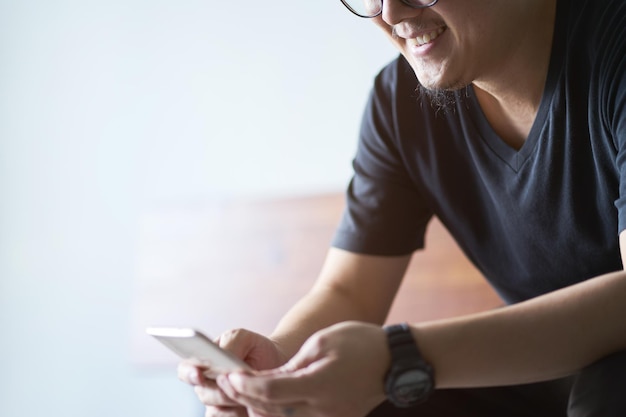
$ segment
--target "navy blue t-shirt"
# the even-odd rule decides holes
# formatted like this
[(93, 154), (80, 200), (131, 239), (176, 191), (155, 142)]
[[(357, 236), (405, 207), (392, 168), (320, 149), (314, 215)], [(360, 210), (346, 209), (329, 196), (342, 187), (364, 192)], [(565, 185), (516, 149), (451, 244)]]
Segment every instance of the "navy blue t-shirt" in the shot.
[(471, 86), (452, 93), (453, 102), (444, 109), (433, 106), (428, 97), (416, 91), (418, 82), (408, 63), (401, 57), (388, 65), (377, 77), (364, 114), (357, 153), (353, 162), (354, 175), (347, 192), (347, 208), (332, 245), (354, 252), (378, 255), (406, 255), (423, 247), (426, 227), (433, 214), (439, 218), (471, 260), (507, 302), (514, 303), (608, 272), (622, 269), (617, 234), (626, 228), (626, 0), (562, 0), (558, 3), (551, 58), (544, 92), (536, 118), (526, 142), (518, 151), (507, 145), (493, 130), (484, 116)]

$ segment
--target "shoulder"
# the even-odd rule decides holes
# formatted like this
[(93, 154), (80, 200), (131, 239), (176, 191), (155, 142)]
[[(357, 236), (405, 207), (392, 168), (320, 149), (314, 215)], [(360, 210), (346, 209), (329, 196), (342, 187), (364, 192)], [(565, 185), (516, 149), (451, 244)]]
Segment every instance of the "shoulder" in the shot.
[(588, 52), (597, 53), (610, 51), (612, 47), (626, 45), (626, 0), (575, 0), (566, 2), (560, 10), (561, 18), (567, 19), (567, 32), (570, 39), (570, 47), (579, 47), (581, 42), (586, 43)]

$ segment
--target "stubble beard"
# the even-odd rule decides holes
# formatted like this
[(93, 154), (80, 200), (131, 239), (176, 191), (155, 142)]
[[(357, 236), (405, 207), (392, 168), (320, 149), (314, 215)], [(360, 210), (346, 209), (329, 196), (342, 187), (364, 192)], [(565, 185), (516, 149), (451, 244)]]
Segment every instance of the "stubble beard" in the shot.
[(443, 82), (439, 79), (439, 83), (435, 82), (430, 85), (424, 85), (419, 79), (419, 73), (418, 68), (414, 68), (414, 70), (418, 83), (415, 91), (420, 99), (424, 99), (430, 103), (431, 107), (438, 111), (446, 111), (452, 109), (456, 103), (456, 92), (467, 88), (469, 84), (456, 79)]
[(456, 103), (456, 102), (453, 90), (444, 89), (438, 88), (433, 89), (427, 88), (420, 84), (417, 85), (416, 90), (419, 99), (426, 99), (430, 103), (431, 107), (438, 111), (446, 111), (452, 108)]
[(465, 95), (469, 94), (468, 91), (469, 85), (463, 84), (459, 84), (449, 87), (425, 87), (419, 81), (415, 90), (418, 99), (428, 103), (435, 111), (435, 113), (454, 111), (457, 103), (458, 92), (465, 90)]

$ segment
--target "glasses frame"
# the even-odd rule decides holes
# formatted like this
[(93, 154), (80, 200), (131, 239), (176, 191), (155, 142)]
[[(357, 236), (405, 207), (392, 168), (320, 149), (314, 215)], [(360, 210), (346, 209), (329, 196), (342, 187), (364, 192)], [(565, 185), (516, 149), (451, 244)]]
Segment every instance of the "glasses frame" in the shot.
[[(355, 15), (362, 18), (373, 18), (379, 16), (382, 12), (383, 0), (380, 0), (381, 4), (381, 10), (376, 14), (371, 16), (367, 15), (363, 15), (354, 10), (347, 2), (347, 0), (341, 0), (341, 1), (347, 9)], [(410, 0), (399, 0), (404, 4), (409, 7), (416, 9), (428, 8), (434, 6), (439, 0), (431, 0), (428, 4), (422, 5), (417, 5), (413, 4)]]

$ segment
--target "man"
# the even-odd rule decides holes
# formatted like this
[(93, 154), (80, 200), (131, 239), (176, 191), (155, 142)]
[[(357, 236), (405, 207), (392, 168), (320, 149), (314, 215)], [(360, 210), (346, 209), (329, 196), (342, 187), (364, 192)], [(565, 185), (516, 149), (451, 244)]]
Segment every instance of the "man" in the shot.
[[(375, 21), (401, 53), (377, 78), (365, 112), (346, 211), (317, 283), (285, 316), (269, 339), (241, 329), (223, 334), (218, 343), (262, 371), (256, 374), (232, 373), (210, 381), (202, 375), (203, 366), (184, 362), (179, 368), (180, 378), (194, 385), (210, 416), (367, 416), (570, 416), (626, 416), (626, 277), (621, 263), (626, 257), (626, 2), (622, 0), (341, 0), (352, 12)], [(426, 224), (436, 214), (509, 306), (457, 319), (381, 328), (413, 251), (422, 247)]]

